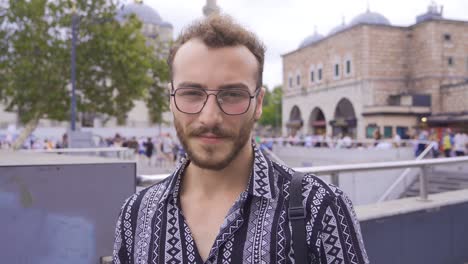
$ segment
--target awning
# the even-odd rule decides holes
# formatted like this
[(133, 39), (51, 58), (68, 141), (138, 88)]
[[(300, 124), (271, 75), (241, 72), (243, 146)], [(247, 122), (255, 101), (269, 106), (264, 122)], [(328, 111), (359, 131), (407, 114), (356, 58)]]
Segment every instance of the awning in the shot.
[(436, 125), (459, 124), (468, 123), (468, 114), (440, 114), (442, 115), (437, 115), (429, 116), (427, 119), (428, 124), (432, 125)]
[(356, 127), (357, 125), (357, 119), (353, 118), (343, 119), (345, 118), (338, 118), (334, 120), (331, 120), (329, 124), (335, 127)]
[(311, 125), (314, 127), (322, 127), (326, 126), (326, 121), (324, 120), (318, 120), (311, 122)]
[(303, 125), (303, 120), (290, 120), (290, 121), (286, 123), (286, 127), (290, 128), (294, 128), (298, 129), (302, 127)]

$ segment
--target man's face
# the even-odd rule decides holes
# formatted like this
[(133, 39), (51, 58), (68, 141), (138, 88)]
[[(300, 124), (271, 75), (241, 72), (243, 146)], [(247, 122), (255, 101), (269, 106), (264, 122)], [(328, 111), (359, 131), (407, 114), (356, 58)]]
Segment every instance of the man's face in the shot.
[[(227, 115), (220, 108), (214, 95), (210, 95), (201, 112), (196, 114), (187, 114), (178, 110), (172, 96), (170, 105), (174, 116), (174, 121), (177, 134), (191, 161), (199, 167), (212, 170), (221, 170), (231, 163), (241, 152), (250, 146), (250, 136), (255, 121), (260, 118), (262, 111), (262, 102), (264, 94), (263, 88), (254, 99), (250, 99), (250, 106), (245, 113), (238, 115)], [(181, 46), (176, 55), (173, 62), (173, 89), (190, 88), (216, 90), (243, 89), (254, 95), (256, 86), (258, 65), (254, 55), (244, 46), (216, 48), (209, 48), (202, 42), (196, 39), (188, 42)], [(208, 94), (216, 94), (217, 92), (208, 91)]]

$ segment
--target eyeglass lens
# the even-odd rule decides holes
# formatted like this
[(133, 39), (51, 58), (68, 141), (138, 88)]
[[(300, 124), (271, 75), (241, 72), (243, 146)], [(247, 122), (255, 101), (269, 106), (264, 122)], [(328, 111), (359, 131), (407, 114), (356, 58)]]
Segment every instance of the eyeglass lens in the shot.
[[(223, 112), (230, 115), (243, 114), (249, 109), (251, 96), (248, 91), (241, 89), (227, 89), (225, 90), (220, 90), (215, 94), (218, 104)], [(191, 114), (199, 113), (205, 105), (209, 95), (206, 91), (198, 88), (178, 88), (174, 94), (176, 106), (180, 111)]]

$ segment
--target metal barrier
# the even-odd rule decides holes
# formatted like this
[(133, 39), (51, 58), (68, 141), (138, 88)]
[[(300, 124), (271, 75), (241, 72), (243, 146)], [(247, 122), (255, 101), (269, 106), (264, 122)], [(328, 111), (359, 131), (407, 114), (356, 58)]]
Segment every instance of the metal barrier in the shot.
[[(294, 168), (294, 170), (302, 172), (312, 173), (319, 176), (327, 175), (331, 175), (332, 184), (339, 186), (339, 174), (344, 173), (377, 170), (384, 170), (408, 168), (419, 168), (423, 171), (420, 175), (420, 199), (427, 202), (428, 190), (427, 172), (430, 167), (438, 165), (446, 165), (460, 163), (468, 163), (468, 156), (465, 157), (459, 157), (443, 158), (419, 160), (414, 160), (390, 162), (363, 163), (357, 164), (333, 165), (329, 166), (303, 167)], [(169, 176), (168, 174), (158, 174), (154, 175), (138, 175), (137, 178), (139, 184), (146, 184), (159, 182)]]
[(64, 154), (79, 153), (83, 154), (84, 153), (96, 153), (94, 154), (103, 153), (116, 153), (118, 158), (129, 160), (134, 158), (134, 149), (123, 147), (101, 147), (99, 148), (73, 148), (51, 149), (39, 149), (21, 150), (19, 151), (25, 152), (48, 153)]
[(363, 146), (374, 146), (380, 143), (388, 143), (398, 147), (405, 144), (410, 145), (422, 143), (425, 144), (429, 144), (434, 141), (428, 140), (423, 140), (405, 139), (395, 140), (391, 138), (378, 140), (374, 139), (359, 139), (361, 140), (353, 139), (346, 141), (347, 140), (333, 138), (323, 139), (316, 138), (310, 141), (303, 138), (285, 138), (281, 137), (275, 138), (270, 138), (266, 137), (264, 138), (260, 138), (260, 142), (266, 142), (290, 144), (299, 144), (303, 145), (306, 143), (323, 143), (328, 145), (328, 147), (332, 148), (336, 147), (340, 143), (344, 144), (349, 143), (351, 148), (353, 146), (355, 147), (360, 145)]
[[(406, 168), (403, 172), (395, 181), (384, 193), (379, 199), (377, 202), (382, 202), (386, 200), (388, 200), (389, 196), (393, 193), (397, 186), (401, 184), (406, 177), (407, 177), (411, 170), (411, 168)], [(417, 160), (421, 160), (425, 158), (431, 151), (435, 145), (435, 143), (431, 143), (416, 159)]]

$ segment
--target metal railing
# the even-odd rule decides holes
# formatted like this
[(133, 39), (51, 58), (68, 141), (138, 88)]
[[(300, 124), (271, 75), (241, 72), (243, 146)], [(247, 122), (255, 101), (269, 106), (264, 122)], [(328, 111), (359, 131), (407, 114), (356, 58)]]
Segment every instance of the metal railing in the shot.
[(23, 152), (45, 153), (68, 154), (75, 153), (73, 154), (79, 153), (83, 154), (88, 153), (92, 153), (96, 154), (103, 153), (116, 153), (118, 158), (125, 159), (132, 159), (134, 156), (134, 149), (123, 147), (100, 147), (96, 148), (72, 148), (50, 149), (37, 149), (19, 150)]
[(380, 143), (386, 143), (393, 144), (398, 147), (402, 145), (410, 145), (422, 143), (425, 144), (429, 144), (433, 142), (429, 140), (413, 139), (404, 139), (396, 140), (392, 138), (380, 139), (351, 139), (347, 141), (342, 139), (332, 138), (314, 138), (309, 141), (304, 138), (298, 138), (276, 137), (277, 138), (269, 137), (260, 138), (260, 142), (270, 142), (280, 144), (290, 144), (299, 144), (303, 145), (306, 143), (319, 143), (326, 144), (332, 148), (336, 147), (340, 143), (344, 144), (348, 143), (352, 146), (374, 146)]
[[(384, 193), (378, 200), (377, 202), (382, 202), (389, 199), (387, 198), (393, 193), (397, 186), (398, 186), (404, 181), (411, 171), (413, 169), (409, 168), (406, 168), (403, 172), (394, 182)], [(430, 144), (426, 147), (426, 149), (414, 160), (421, 160), (425, 158), (431, 151), (435, 145), (434, 141)]]
[[(319, 176), (331, 175), (331, 183), (339, 187), (339, 175), (343, 173), (358, 172), (364, 171), (381, 170), (401, 169), (408, 168), (419, 168), (423, 171), (420, 175), (420, 192), (419, 194), (420, 200), (427, 201), (428, 195), (428, 185), (427, 176), (429, 168), (439, 165), (445, 165), (461, 163), (468, 163), (468, 156), (464, 157), (439, 158), (435, 159), (414, 160), (402, 161), (382, 162), (366, 163), (324, 166), (310, 167), (302, 167), (294, 168), (294, 170), (302, 172), (312, 173)], [(158, 174), (154, 175), (138, 175), (137, 179), (140, 184), (146, 184), (159, 182), (169, 176), (168, 174)]]

